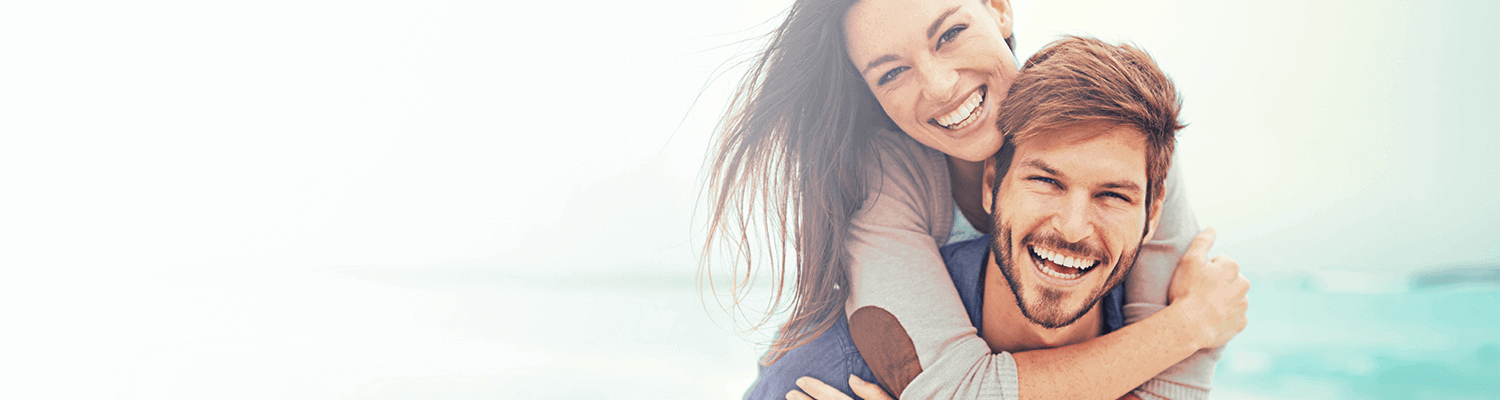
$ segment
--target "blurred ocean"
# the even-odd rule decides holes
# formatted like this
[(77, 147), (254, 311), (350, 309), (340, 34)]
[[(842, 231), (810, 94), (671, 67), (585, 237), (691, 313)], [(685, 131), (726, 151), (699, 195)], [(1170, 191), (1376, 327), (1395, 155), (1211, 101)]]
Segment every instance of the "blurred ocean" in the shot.
[[(410, 398), (548, 397), (667, 398), (735, 398), (755, 379), (755, 362), (762, 349), (752, 336), (738, 335), (727, 325), (728, 317), (711, 303), (705, 309), (690, 276), (625, 276), (560, 279), (489, 276), (460, 270), (444, 275), (385, 275), (370, 269), (345, 272), (362, 280), (443, 293), (456, 301), (464, 312), (448, 322), (449, 329), (515, 346), (530, 357), (498, 358), (512, 373), (500, 376), (397, 382), (363, 393), (373, 398), (398, 398), (389, 394), (404, 393)], [(1411, 287), (1405, 290), (1359, 293), (1326, 291), (1322, 287), (1351, 274), (1309, 274), (1297, 279), (1255, 278), (1249, 327), (1230, 344), (1216, 372), (1216, 399), (1500, 399), (1500, 285), (1483, 281)]]
[[(303, 273), (181, 273), (173, 275), (34, 277), (4, 293), (10, 321), (30, 328), (9, 333), (11, 343), (30, 344), (7, 349), (7, 358), (28, 360), (26, 369), (9, 374), (17, 398), (422, 399), (535, 398), (738, 398), (756, 377), (757, 336), (736, 333), (724, 312), (704, 303), (691, 275), (518, 276), (483, 268), (414, 269), (358, 267)], [(1299, 280), (1252, 277), (1250, 326), (1231, 342), (1217, 370), (1215, 399), (1500, 399), (1500, 287), (1491, 282), (1414, 288), (1378, 293), (1329, 292), (1318, 288), (1317, 277)], [(45, 311), (22, 307), (16, 304), (43, 304)]]
[(1334, 292), (1275, 287), (1276, 282), (1255, 282), (1250, 294), (1249, 327), (1231, 342), (1216, 372), (1217, 398), (1344, 399), (1500, 399), (1500, 288), (1494, 282), (1424, 287), (1401, 291), (1366, 293)]

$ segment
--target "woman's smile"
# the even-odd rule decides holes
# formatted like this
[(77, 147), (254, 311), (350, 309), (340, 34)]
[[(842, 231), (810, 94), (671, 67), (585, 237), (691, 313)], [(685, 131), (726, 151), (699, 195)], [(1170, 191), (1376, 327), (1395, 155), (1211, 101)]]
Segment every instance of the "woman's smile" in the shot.
[(958, 159), (979, 162), (995, 153), (1004, 141), (995, 125), (1001, 102), (1018, 72), (1013, 55), (1005, 40), (1012, 33), (1006, 3), (963, 0), (862, 0), (853, 6), (845, 19), (846, 45), (850, 59), (886, 113), (904, 133), (921, 143)]
[(979, 119), (984, 110), (986, 91), (987, 86), (982, 85), (975, 90), (956, 108), (936, 118), (929, 119), (927, 123), (952, 131), (959, 131), (971, 125)]

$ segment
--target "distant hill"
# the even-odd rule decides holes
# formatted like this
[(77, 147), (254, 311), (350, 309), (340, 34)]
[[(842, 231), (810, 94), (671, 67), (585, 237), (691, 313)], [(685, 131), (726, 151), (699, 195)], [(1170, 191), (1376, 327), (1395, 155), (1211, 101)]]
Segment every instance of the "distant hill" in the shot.
[(1411, 288), (1416, 289), (1434, 288), (1455, 285), (1500, 285), (1500, 264), (1490, 264), (1486, 265), (1456, 266), (1436, 266), (1422, 269), (1410, 273), (1408, 281)]

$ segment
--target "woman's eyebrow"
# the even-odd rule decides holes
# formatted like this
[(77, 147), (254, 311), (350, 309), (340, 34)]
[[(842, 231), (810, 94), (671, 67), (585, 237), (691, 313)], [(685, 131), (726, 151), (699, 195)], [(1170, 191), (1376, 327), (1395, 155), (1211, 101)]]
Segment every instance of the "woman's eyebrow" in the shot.
[(935, 35), (937, 31), (942, 25), (946, 18), (950, 16), (960, 9), (961, 6), (954, 6), (943, 13), (932, 23), (927, 32), (927, 38), (930, 39)]
[[(928, 39), (931, 40), (936, 33), (941, 27), (947, 18), (959, 10), (962, 6), (953, 6), (940, 15), (930, 26), (926, 33)], [(861, 71), (862, 75), (881, 64), (892, 61), (901, 60), (899, 56), (892, 54), (887, 54), (877, 58), (869, 63)]]
[(902, 58), (894, 54), (887, 54), (877, 58), (869, 63), (861, 72), (862, 75), (866, 73), (870, 70), (882, 64), (892, 61), (900, 60)]

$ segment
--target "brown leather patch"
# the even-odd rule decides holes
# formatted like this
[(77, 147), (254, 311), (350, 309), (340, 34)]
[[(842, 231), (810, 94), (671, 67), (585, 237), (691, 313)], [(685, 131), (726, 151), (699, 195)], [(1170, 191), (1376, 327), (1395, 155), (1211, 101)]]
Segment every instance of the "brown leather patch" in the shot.
[(922, 370), (913, 342), (896, 317), (884, 309), (872, 306), (865, 306), (855, 311), (849, 318), (850, 334), (856, 346), (878, 380), (895, 398), (899, 398), (909, 384)]

